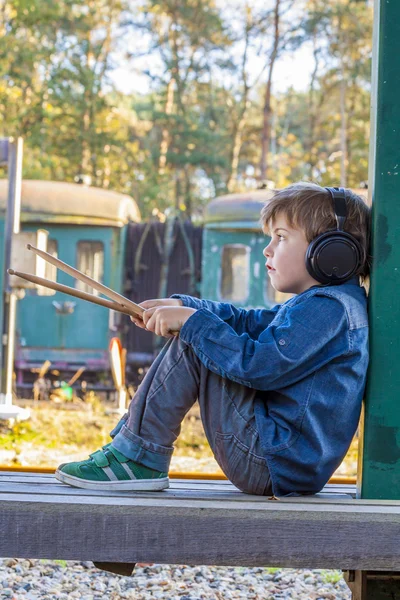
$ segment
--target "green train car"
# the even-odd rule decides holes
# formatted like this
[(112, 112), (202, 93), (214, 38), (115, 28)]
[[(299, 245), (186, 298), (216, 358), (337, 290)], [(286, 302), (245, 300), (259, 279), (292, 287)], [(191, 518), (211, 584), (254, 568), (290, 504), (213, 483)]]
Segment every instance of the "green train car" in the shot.
[[(40, 228), (48, 230), (48, 252), (119, 292), (123, 291), (123, 263), (128, 223), (139, 222), (141, 217), (137, 205), (131, 197), (109, 191), (69, 183), (27, 180), (22, 182), (21, 231), (34, 231)], [(17, 388), (31, 387), (35, 376), (31, 369), (39, 368), (47, 359), (51, 361), (52, 367), (70, 374), (84, 364), (95, 388), (96, 374), (110, 373), (108, 346), (110, 337), (116, 333), (115, 312), (106, 310), (102, 307), (43, 287), (39, 289), (28, 289), (23, 299), (18, 301), (17, 322), (17, 344), (15, 360)], [(92, 293), (92, 289), (46, 263), (45, 278)], [(4, 248), (4, 219), (7, 200), (7, 181), (0, 180), (0, 243)], [(112, 386), (112, 381), (110, 376), (106, 384)]]

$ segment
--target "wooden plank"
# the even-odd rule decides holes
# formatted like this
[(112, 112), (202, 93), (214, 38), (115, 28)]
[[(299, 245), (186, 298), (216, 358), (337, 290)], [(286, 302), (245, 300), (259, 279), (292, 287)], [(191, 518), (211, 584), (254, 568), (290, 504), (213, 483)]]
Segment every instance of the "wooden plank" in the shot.
[[(9, 494), (18, 494), (29, 498), (30, 494), (53, 496), (51, 495), (72, 496), (112, 497), (116, 498), (128, 496), (137, 496), (143, 498), (152, 498), (154, 494), (166, 497), (179, 499), (190, 498), (193, 500), (223, 500), (228, 503), (232, 501), (241, 502), (266, 502), (269, 498), (265, 496), (256, 496), (245, 494), (237, 490), (214, 490), (200, 489), (195, 486), (188, 488), (171, 487), (170, 489), (159, 492), (140, 492), (118, 491), (84, 490), (63, 485), (57, 482), (39, 485), (33, 484), (5, 483), (0, 482), (0, 493), (4, 495)], [(290, 499), (294, 502), (333, 501), (347, 499), (352, 501), (351, 496), (346, 494), (336, 494), (332, 493), (324, 494), (322, 493), (315, 496), (301, 497)], [(281, 501), (287, 501), (288, 499), (282, 497)]]
[[(202, 480), (181, 480), (183, 481), (170, 480), (170, 489), (191, 489), (195, 486), (196, 489), (202, 489), (211, 491), (215, 490), (215, 491), (219, 490), (234, 493), (241, 493), (238, 489), (231, 484), (227, 485), (222, 485), (214, 484), (214, 482), (209, 482)], [(25, 478), (22, 474), (18, 477), (10, 477), (6, 476), (0, 476), (0, 485), (14, 484), (15, 485), (37, 485), (37, 486), (54, 484), (55, 485), (60, 485), (60, 482), (53, 476), (49, 478), (44, 478), (40, 475), (36, 478)]]
[(43, 502), (43, 496), (34, 495), (21, 502), (18, 494), (0, 494), (1, 509), (0, 514), (0, 556), (129, 562), (146, 562), (190, 564), (237, 565), (361, 569), (396, 569), (400, 558), (400, 506), (360, 506), (356, 515), (347, 503), (332, 506), (320, 504), (269, 501), (263, 503), (231, 502), (228, 511), (225, 502), (183, 500), (178, 504), (158, 493), (156, 498), (120, 497), (57, 496), (53, 495)]
[[(228, 481), (202, 480), (184, 480), (171, 480), (168, 492), (185, 489), (198, 492), (200, 490), (211, 492), (227, 492), (234, 495), (238, 494), (243, 495), (241, 491)], [(30, 472), (26, 478), (27, 473), (18, 473), (0, 472), (0, 488), (6, 491), (2, 484), (9, 483), (31, 483), (35, 485), (40, 485), (50, 483), (60, 484), (55, 480), (54, 475), (47, 475), (39, 474), (34, 478)], [(338, 484), (336, 485), (328, 485), (318, 494), (314, 496), (307, 496), (303, 498), (319, 498), (326, 497), (326, 493), (334, 497), (355, 497), (356, 493), (356, 486)], [(264, 497), (256, 497), (260, 501)]]
[(330, 492), (318, 497), (284, 498), (278, 501), (240, 493), (230, 483), (195, 481), (172, 482), (171, 489), (161, 492), (122, 493), (81, 490), (60, 484), (53, 476), (40, 477), (12, 476), (0, 476), (0, 556), (124, 562), (147, 562), (189, 564), (272, 566), (303, 568), (326, 568), (395, 570), (399, 565), (400, 501), (356, 501), (350, 497), (339, 499), (335, 486), (329, 486)]
[[(48, 473), (23, 472), (15, 471), (0, 471), (0, 477), (4, 476), (17, 477), (24, 477), (36, 479), (41, 478), (50, 479), (54, 478), (54, 473)], [(214, 480), (215, 479), (208, 480), (204, 479), (200, 480), (195, 479), (189, 480), (185, 478), (183, 479), (175, 478), (171, 479), (171, 483), (192, 483), (193, 481), (202, 483), (206, 483), (210, 485), (217, 485), (232, 486), (232, 483), (228, 479)], [(356, 491), (356, 484), (339, 483), (335, 484), (327, 483), (323, 490), (334, 489), (344, 489), (352, 493)]]
[[(201, 490), (208, 492), (223, 492), (235, 495), (242, 495), (244, 494), (228, 481), (224, 482), (200, 480), (171, 480), (169, 489), (167, 493), (172, 491), (183, 490), (195, 491), (197, 493)], [(25, 473), (12, 474), (4, 472), (0, 474), (0, 490), (5, 491), (10, 484), (31, 484), (37, 486), (53, 484), (57, 486), (61, 484), (55, 479), (54, 475), (46, 475), (40, 474), (33, 478), (30, 473), (27, 478)], [(351, 496), (355, 493), (355, 486), (343, 486), (339, 485), (324, 488), (321, 493), (316, 495), (316, 497), (320, 497), (324, 496), (328, 493), (332, 495)], [(74, 490), (70, 486), (65, 486), (65, 490)], [(261, 501), (265, 497), (253, 496)], [(19, 490), (23, 494), (23, 487)], [(42, 493), (37, 488), (36, 492)], [(314, 497), (309, 496), (303, 498), (310, 498)], [(32, 489), (26, 490), (32, 492)]]
[(112, 493), (94, 496), (87, 490), (78, 490), (78, 493), (64, 494), (21, 494), (9, 492), (0, 494), (0, 501), (5, 502), (18, 501), (27, 505), (33, 501), (48, 504), (54, 503), (76, 505), (86, 504), (90, 505), (129, 506), (160, 507), (173, 507), (178, 509), (182, 507), (212, 507), (228, 511), (232, 509), (253, 510), (257, 512), (278, 510), (283, 513), (298, 510), (305, 512), (322, 512), (345, 513), (363, 516), (365, 514), (388, 514), (395, 515), (400, 514), (400, 506), (398, 501), (379, 501), (343, 499), (337, 499), (333, 501), (314, 497), (311, 502), (300, 498), (287, 498), (280, 500), (266, 498), (260, 504), (252, 501), (257, 497), (246, 495), (233, 498), (228, 506), (224, 497), (207, 495), (203, 497), (195, 498), (187, 494), (182, 494), (177, 503), (175, 496), (164, 492)]
[[(199, 480), (175, 479), (170, 481), (170, 489), (196, 489), (219, 490), (228, 490), (233, 493), (241, 493), (229, 480)], [(12, 482), (27, 483), (31, 482), (37, 484), (54, 482), (58, 483), (53, 474), (41, 474), (0, 471), (0, 483), (5, 482)], [(323, 489), (321, 493), (347, 494), (355, 497), (356, 490), (356, 486), (352, 484), (327, 484)]]

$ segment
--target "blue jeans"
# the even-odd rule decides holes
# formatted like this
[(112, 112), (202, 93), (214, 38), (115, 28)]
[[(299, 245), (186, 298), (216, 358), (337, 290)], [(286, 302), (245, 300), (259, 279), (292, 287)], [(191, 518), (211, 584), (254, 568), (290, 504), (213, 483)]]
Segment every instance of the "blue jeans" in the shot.
[(113, 446), (126, 456), (137, 462), (159, 471), (168, 472), (173, 449), (173, 444), (179, 435), (182, 421), (189, 410), (198, 398), (204, 431), (215, 458), (221, 469), (230, 481), (243, 492), (260, 495), (272, 495), (270, 476), (266, 461), (263, 456), (254, 416), (254, 401), (256, 390), (249, 388), (213, 373), (205, 367), (189, 345), (177, 337), (170, 338), (154, 361), (132, 399), (128, 411), (111, 433)]

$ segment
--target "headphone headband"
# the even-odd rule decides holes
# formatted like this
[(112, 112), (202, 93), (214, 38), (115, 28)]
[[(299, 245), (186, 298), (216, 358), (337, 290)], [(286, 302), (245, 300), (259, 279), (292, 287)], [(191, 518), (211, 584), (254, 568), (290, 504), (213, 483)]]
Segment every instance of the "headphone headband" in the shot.
[(347, 215), (345, 195), (345, 189), (341, 187), (324, 187), (330, 194), (333, 200), (334, 204), (334, 208), (337, 225), (337, 229), (342, 232), (343, 230), (344, 223)]

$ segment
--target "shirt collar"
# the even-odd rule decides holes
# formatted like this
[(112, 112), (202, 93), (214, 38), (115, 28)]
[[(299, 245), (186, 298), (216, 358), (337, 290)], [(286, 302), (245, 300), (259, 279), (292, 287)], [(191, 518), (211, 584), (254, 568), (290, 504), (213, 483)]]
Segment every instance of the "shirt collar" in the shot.
[(349, 280), (344, 283), (347, 284), (348, 284), (360, 286), (360, 282), (359, 275), (354, 275), (354, 276), (349, 279)]

